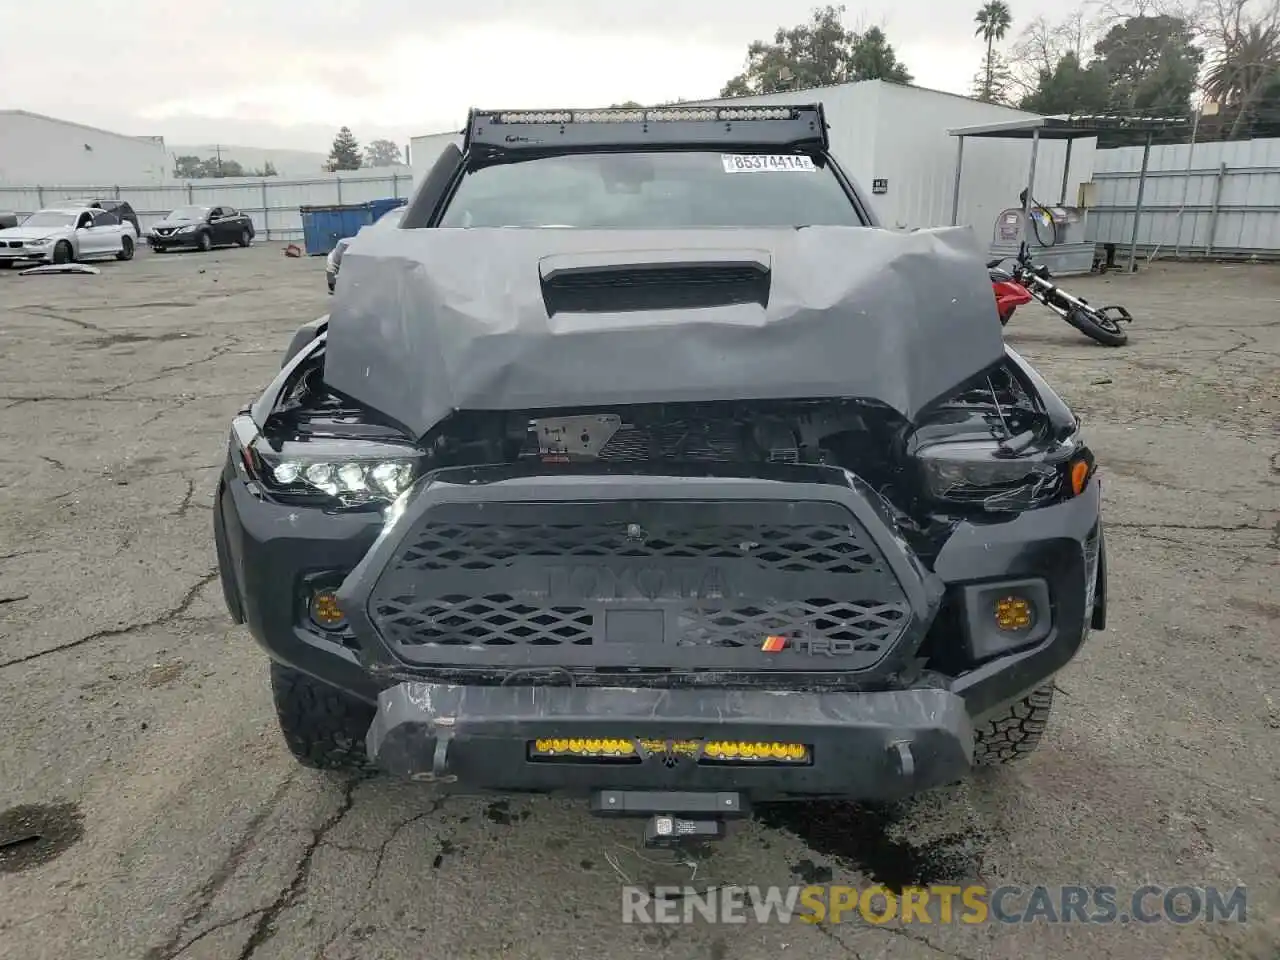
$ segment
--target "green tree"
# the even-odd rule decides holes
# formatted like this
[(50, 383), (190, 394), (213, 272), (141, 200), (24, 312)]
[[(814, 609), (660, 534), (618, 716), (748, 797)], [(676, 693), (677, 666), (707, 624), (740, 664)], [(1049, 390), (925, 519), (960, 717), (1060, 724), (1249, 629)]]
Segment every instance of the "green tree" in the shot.
[(1011, 99), (1011, 88), (1013, 81), (1013, 76), (1009, 66), (999, 51), (992, 49), (984, 58), (983, 65), (973, 80), (973, 96), (980, 101), (992, 103), (1009, 104)]
[(1233, 117), (1226, 139), (1236, 140), (1249, 126), (1256, 111), (1270, 100), (1271, 90), (1280, 91), (1280, 22), (1237, 22), (1226, 22), (1209, 62), (1204, 84), (1204, 92)]
[(183, 155), (175, 158), (175, 164), (173, 175), (175, 179), (195, 179), (202, 176), (201, 171), (203, 162), (200, 157), (192, 155)]
[(979, 25), (974, 35), (980, 37), (986, 42), (986, 53), (984, 63), (984, 81), (979, 92), (979, 100), (995, 101), (995, 87), (997, 62), (994, 56), (994, 43), (998, 40), (1003, 40), (1012, 23), (1012, 16), (1006, 3), (1001, 0), (989, 0), (978, 10), (974, 21)]
[(1111, 90), (1107, 75), (1100, 64), (1082, 66), (1080, 59), (1073, 51), (1062, 56), (1052, 69), (1041, 69), (1036, 88), (1019, 103), (1020, 109), (1044, 115), (1067, 114), (1097, 115), (1106, 112), (1111, 99)]
[(744, 71), (727, 81), (720, 94), (725, 97), (760, 94), (868, 79), (880, 79), (909, 83), (911, 77), (880, 29), (874, 28), (860, 34), (843, 26), (845, 6), (829, 6), (813, 9), (810, 21), (790, 28), (778, 27), (771, 42), (756, 40), (749, 45)]
[(874, 26), (855, 38), (849, 53), (848, 70), (845, 81), (880, 80), (904, 84), (912, 83), (913, 78), (905, 66), (897, 59), (896, 54), (883, 32)]
[(383, 167), (401, 165), (403, 161), (401, 147), (393, 141), (388, 139), (375, 139), (364, 149), (367, 166), (376, 167)]
[(1195, 44), (1196, 34), (1186, 19), (1168, 15), (1139, 16), (1128, 17), (1110, 28), (1094, 47), (1095, 58), (1105, 72), (1111, 91), (1109, 109), (1117, 114), (1154, 113), (1187, 116), (1205, 53)]
[(273, 163), (269, 160), (264, 163), (263, 167), (254, 170), (251, 175), (256, 177), (260, 177), (264, 178), (278, 176), (278, 172)]
[(233, 160), (216, 157), (204, 160), (202, 177), (213, 179), (218, 178), (241, 177), (247, 175), (241, 164)]
[(329, 156), (329, 167), (331, 171), (354, 170), (361, 168), (361, 152), (359, 144), (349, 127), (342, 126), (335, 137)]

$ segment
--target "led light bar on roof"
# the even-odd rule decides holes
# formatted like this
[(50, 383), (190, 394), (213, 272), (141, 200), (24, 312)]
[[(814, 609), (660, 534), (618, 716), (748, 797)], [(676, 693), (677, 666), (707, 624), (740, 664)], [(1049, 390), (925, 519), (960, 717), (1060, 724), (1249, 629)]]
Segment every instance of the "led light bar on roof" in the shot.
[(628, 108), (574, 111), (533, 111), (505, 112), (498, 115), (498, 122), (504, 124), (549, 124), (726, 121), (775, 120), (790, 120), (796, 117), (796, 111), (790, 107), (763, 106), (757, 107), (745, 106), (741, 107), (670, 107), (647, 109)]

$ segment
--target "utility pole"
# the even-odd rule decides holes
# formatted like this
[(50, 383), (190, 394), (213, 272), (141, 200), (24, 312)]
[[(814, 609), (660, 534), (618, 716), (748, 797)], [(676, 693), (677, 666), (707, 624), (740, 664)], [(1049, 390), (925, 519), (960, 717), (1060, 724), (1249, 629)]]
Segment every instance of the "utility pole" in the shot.
[(215, 146), (217, 161), (217, 174), (220, 179), (223, 175), (223, 170), (222, 165), (220, 144)]

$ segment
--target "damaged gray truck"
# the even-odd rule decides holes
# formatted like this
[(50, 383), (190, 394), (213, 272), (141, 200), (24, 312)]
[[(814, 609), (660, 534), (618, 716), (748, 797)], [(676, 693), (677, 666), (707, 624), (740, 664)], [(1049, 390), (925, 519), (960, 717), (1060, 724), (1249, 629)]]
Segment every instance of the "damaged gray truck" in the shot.
[(891, 799), (961, 779), (975, 763), (1016, 761), (1036, 748), (1051, 711), (1054, 676), (1106, 620), (1106, 563), (1095, 462), (1074, 415), (1030, 365), (1005, 345), (981, 251), (970, 230), (886, 231), (831, 154), (821, 105), (472, 113), (461, 150), (449, 146), (415, 192), (397, 229), (365, 232), (349, 246), (331, 314), (300, 329), (273, 384), (235, 419), (215, 502), (214, 531), (227, 608), (267, 651), (280, 728), (293, 755), (312, 768), (388, 772), (467, 791), (578, 793), (601, 815), (644, 817), (651, 846), (715, 837), (758, 802), (805, 798)]

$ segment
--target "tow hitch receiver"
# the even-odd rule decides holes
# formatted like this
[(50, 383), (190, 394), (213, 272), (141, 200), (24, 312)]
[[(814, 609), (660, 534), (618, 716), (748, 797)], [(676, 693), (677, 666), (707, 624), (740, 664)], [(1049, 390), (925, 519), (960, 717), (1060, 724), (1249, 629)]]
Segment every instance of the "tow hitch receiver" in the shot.
[(648, 817), (643, 838), (645, 848), (676, 848), (695, 845), (725, 837), (728, 820), (745, 818), (749, 813), (749, 805), (741, 794), (734, 792), (719, 793), (703, 792), (602, 790), (592, 794), (591, 809), (597, 815), (612, 817)]

